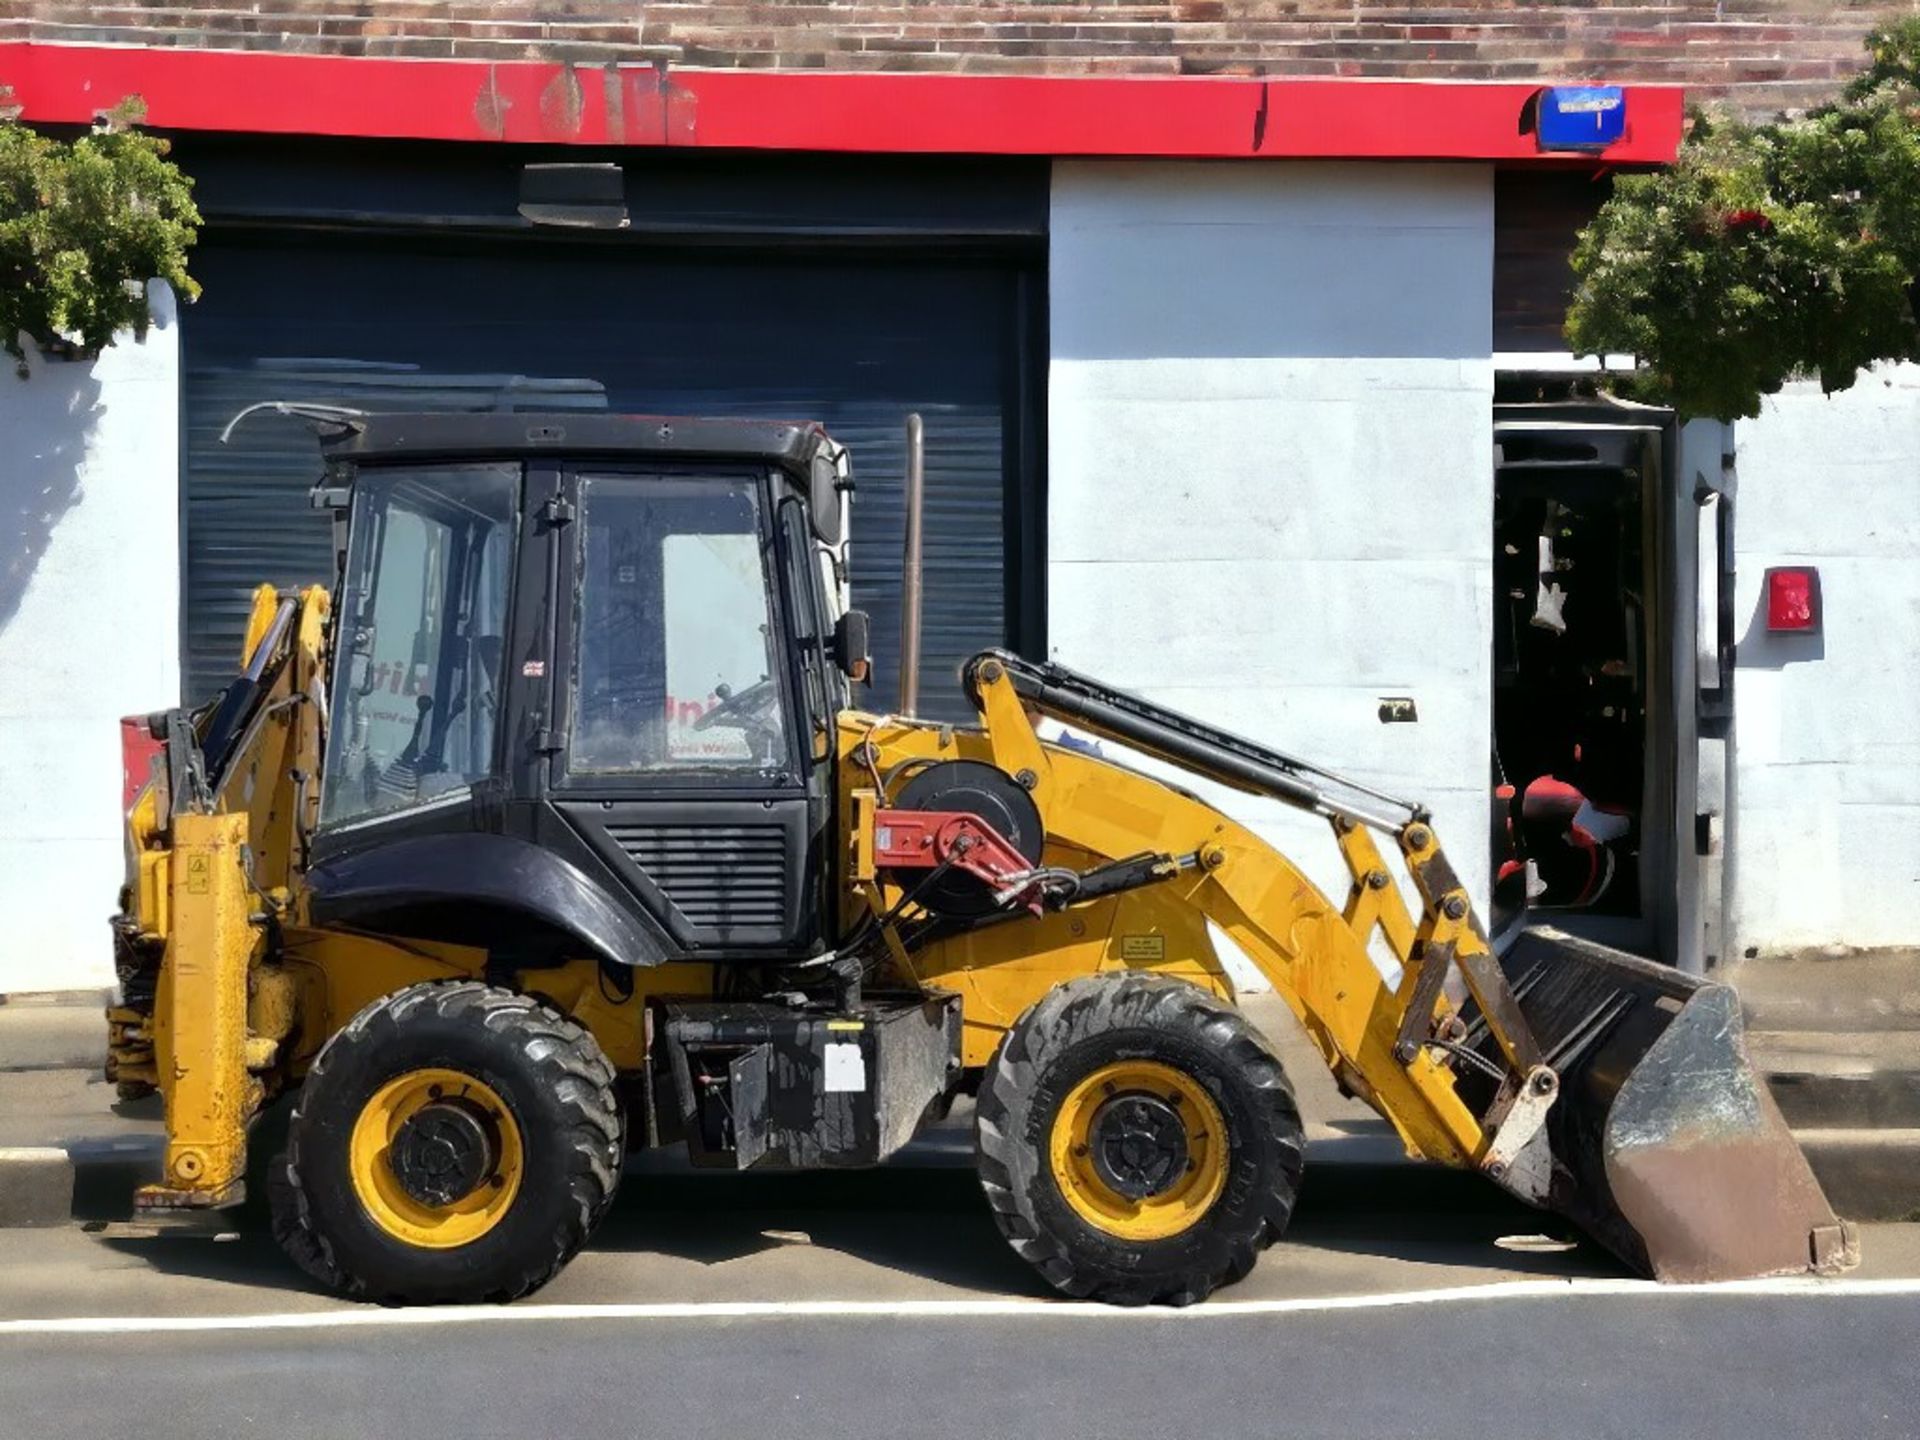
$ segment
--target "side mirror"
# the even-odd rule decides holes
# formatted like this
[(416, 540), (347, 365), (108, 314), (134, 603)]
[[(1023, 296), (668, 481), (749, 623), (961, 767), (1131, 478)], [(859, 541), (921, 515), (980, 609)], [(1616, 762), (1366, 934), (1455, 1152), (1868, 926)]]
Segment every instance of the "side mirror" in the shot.
[(832, 638), (832, 656), (837, 667), (853, 681), (866, 681), (870, 675), (870, 621), (867, 613), (859, 609), (850, 609), (842, 614), (835, 623)]

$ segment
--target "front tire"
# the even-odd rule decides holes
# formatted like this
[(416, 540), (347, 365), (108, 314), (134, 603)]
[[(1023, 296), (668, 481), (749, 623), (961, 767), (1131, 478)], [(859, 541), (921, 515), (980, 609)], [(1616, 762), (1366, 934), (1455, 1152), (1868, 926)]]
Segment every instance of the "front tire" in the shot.
[(1154, 975), (1127, 973), (1071, 981), (1043, 996), (1010, 1030), (986, 1070), (978, 1096), (976, 1137), (983, 1187), (1005, 1238), (1055, 1287), (1068, 1295), (1126, 1305), (1192, 1303), (1243, 1276), (1288, 1223), (1300, 1182), (1304, 1139), (1297, 1106), (1280, 1062), (1239, 1012), (1194, 985)]
[(611, 1065), (587, 1031), (536, 999), (472, 981), (419, 984), (375, 1002), (327, 1042), (306, 1078), (290, 1122), (286, 1155), (271, 1184), (275, 1234), (292, 1260), (328, 1288), (349, 1296), (392, 1303), (451, 1303), (512, 1300), (543, 1285), (578, 1251), (611, 1204), (624, 1155), (625, 1131)]

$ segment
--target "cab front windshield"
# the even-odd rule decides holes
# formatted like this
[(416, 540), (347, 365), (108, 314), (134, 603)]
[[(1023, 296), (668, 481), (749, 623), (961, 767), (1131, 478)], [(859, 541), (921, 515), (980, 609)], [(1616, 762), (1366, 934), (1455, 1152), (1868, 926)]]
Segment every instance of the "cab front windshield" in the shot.
[(518, 509), (519, 469), (516, 465), (466, 466), (363, 472), (358, 479), (339, 615), (321, 823), (357, 820), (426, 803), (466, 790), (493, 771), (510, 566)]

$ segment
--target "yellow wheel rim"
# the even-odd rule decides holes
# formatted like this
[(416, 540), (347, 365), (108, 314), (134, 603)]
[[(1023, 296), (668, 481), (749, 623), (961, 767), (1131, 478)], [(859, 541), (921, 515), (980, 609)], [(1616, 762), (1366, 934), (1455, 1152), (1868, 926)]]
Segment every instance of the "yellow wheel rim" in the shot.
[[(385, 1233), (410, 1245), (434, 1249), (454, 1249), (480, 1239), (502, 1221), (516, 1199), (524, 1171), (524, 1149), (516, 1121), (497, 1091), (473, 1077), (447, 1068), (424, 1068), (404, 1073), (383, 1085), (360, 1111), (350, 1140), (350, 1167), (354, 1191), (369, 1217)], [(456, 1105), (482, 1129), (490, 1142), (491, 1165), (471, 1190), (443, 1205), (431, 1204), (409, 1193), (394, 1171), (393, 1148), (404, 1127), (430, 1106)]]
[[(1228, 1174), (1229, 1146), (1221, 1111), (1207, 1090), (1193, 1076), (1162, 1062), (1136, 1060), (1111, 1063), (1087, 1075), (1069, 1092), (1056, 1115), (1050, 1135), (1049, 1151), (1052, 1174), (1063, 1197), (1080, 1218), (1104, 1233), (1129, 1241), (1153, 1241), (1174, 1237), (1197, 1225), (1220, 1197)], [(1129, 1111), (1154, 1115), (1164, 1135), (1171, 1110), (1184, 1146), (1184, 1164), (1173, 1163), (1169, 1174), (1153, 1176), (1152, 1193), (1133, 1196), (1116, 1187), (1113, 1165), (1102, 1161), (1127, 1143), (1124, 1132)], [(1164, 1165), (1167, 1157), (1163, 1150), (1153, 1158)], [(1147, 1101), (1148, 1112), (1128, 1101)]]

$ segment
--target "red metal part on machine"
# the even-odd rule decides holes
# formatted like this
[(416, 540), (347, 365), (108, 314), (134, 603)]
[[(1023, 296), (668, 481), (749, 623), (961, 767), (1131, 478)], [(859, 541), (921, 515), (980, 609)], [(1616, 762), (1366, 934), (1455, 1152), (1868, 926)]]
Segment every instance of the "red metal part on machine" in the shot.
[[(1033, 869), (1023, 854), (985, 820), (967, 811), (880, 809), (874, 815), (875, 865), (890, 870), (928, 870), (950, 862), (953, 868), (973, 875), (998, 892), (1016, 884)], [(1037, 890), (1025, 900), (1028, 907), (1037, 914), (1042, 908)]]
[(155, 759), (165, 754), (165, 743), (152, 737), (148, 716), (123, 717), (120, 722), (123, 769), (123, 811), (130, 810), (141, 790), (153, 776)]

